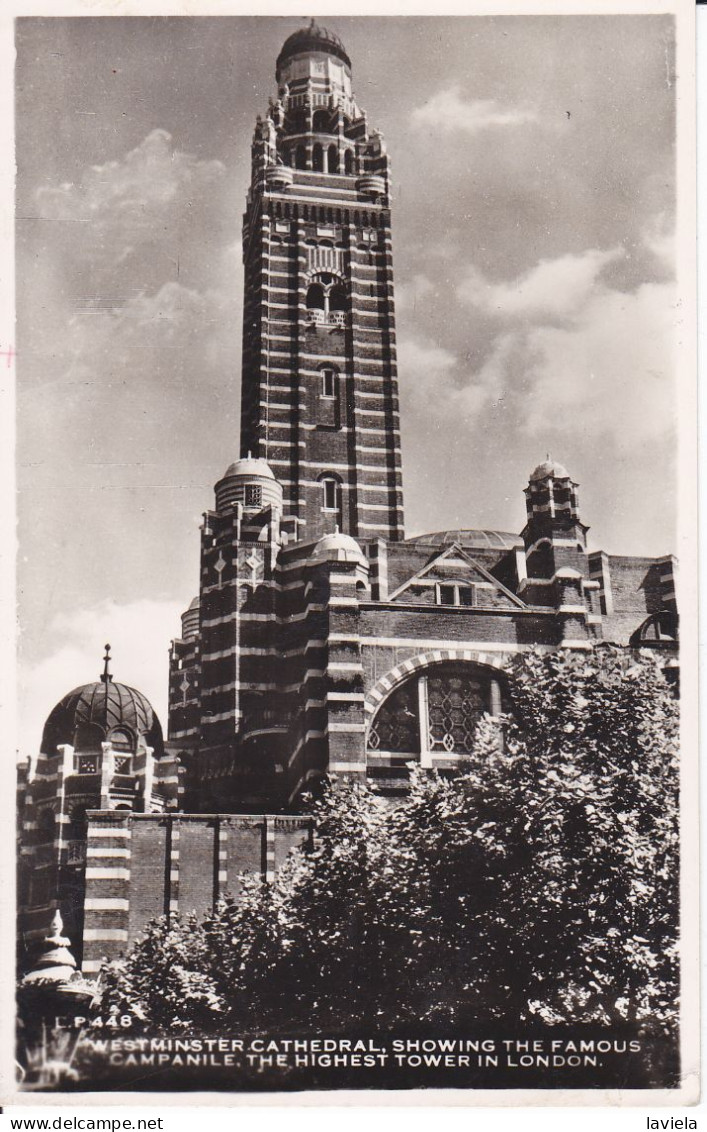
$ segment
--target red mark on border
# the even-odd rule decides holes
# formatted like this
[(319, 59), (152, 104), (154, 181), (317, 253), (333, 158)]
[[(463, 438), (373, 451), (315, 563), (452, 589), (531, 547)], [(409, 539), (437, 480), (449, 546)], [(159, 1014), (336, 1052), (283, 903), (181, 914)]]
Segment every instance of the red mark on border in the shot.
[(11, 366), (13, 358), (14, 358), (18, 355), (12, 346), (10, 346), (5, 350), (0, 350), (0, 357), (7, 357), (7, 368), (9, 369)]

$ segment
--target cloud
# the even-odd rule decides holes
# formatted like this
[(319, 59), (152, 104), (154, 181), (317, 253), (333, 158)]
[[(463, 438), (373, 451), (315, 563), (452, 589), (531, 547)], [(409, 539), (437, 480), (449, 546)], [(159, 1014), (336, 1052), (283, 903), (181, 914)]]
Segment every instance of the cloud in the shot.
[[(171, 135), (163, 129), (155, 129), (136, 147), (119, 160), (85, 168), (80, 183), (65, 182), (58, 186), (42, 186), (36, 194), (43, 218), (86, 225), (81, 234), (79, 251), (85, 252), (87, 235), (96, 250), (104, 249), (108, 255), (117, 251), (122, 258), (134, 250), (133, 241), (154, 238), (153, 222), (156, 215), (164, 221), (165, 213), (181, 211), (190, 199), (198, 206), (202, 194), (225, 175), (225, 166), (218, 160), (203, 161), (173, 148)], [(110, 230), (121, 230), (126, 238), (119, 249), (104, 241)], [(128, 231), (132, 242), (126, 241)]]
[[(593, 249), (542, 260), (518, 277), (506, 282), (492, 282), (471, 267), (456, 291), (462, 305), (473, 308), (484, 321), (476, 326), (479, 339), (487, 338), (483, 360), (465, 370), (458, 336), (453, 349), (437, 345), (419, 329), (400, 342), (401, 396), (415, 413), (434, 422), (465, 418), (473, 424), (502, 408), (506, 426), (538, 439), (567, 435), (593, 443), (609, 441), (622, 451), (635, 451), (643, 446), (670, 438), (673, 432), (675, 383), (673, 350), (676, 324), (675, 292), (672, 282), (646, 282), (628, 291), (609, 285), (606, 269), (627, 260), (624, 248)], [(667, 256), (669, 245), (661, 225), (646, 232), (644, 244)]]
[(661, 213), (650, 220), (643, 233), (643, 244), (656, 258), (664, 269), (673, 274), (675, 269), (676, 245), (674, 226), (665, 213)]
[(487, 382), (481, 374), (477, 383), (459, 385), (459, 360), (455, 354), (419, 334), (400, 337), (398, 345), (399, 366), (402, 377), (400, 388), (404, 411), (408, 411), (422, 419), (472, 418), (482, 408), (487, 396)]
[(645, 284), (630, 294), (606, 289), (589, 299), (579, 316), (568, 326), (537, 326), (526, 335), (524, 345), (529, 361), (527, 375), (530, 386), (525, 423), (526, 431), (543, 436), (549, 426), (568, 430), (568, 426), (579, 433), (600, 440), (611, 438), (621, 450), (637, 449), (671, 435), (675, 426), (674, 346), (676, 323), (676, 299), (673, 284)]
[(579, 254), (567, 254), (558, 258), (541, 260), (527, 272), (510, 282), (492, 283), (472, 266), (457, 289), (458, 298), (486, 313), (507, 317), (567, 317), (581, 310), (589, 299), (604, 268), (624, 254), (620, 247), (608, 250), (591, 249)]
[(445, 133), (451, 133), (459, 130), (472, 135), (488, 129), (511, 127), (539, 120), (537, 112), (528, 106), (504, 106), (493, 100), (464, 100), (457, 85), (437, 92), (428, 101), (412, 110), (411, 119), (414, 126), (430, 126)]
[(105, 600), (89, 608), (56, 615), (46, 628), (47, 653), (38, 663), (21, 666), (19, 684), (20, 700), (19, 723), (20, 753), (24, 756), (38, 753), (44, 721), (55, 704), (74, 687), (97, 680), (102, 669), (102, 656), (105, 643), (110, 641), (113, 660), (111, 670), (115, 680), (137, 688), (150, 700), (166, 733), (167, 721), (168, 650), (170, 640), (179, 635), (181, 606), (176, 602), (140, 600), (125, 604)]

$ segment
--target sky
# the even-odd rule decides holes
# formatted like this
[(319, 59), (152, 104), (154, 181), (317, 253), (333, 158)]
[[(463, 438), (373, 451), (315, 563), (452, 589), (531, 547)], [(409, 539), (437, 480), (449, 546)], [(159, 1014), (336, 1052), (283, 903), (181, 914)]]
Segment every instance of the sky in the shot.
[[(615, 553), (661, 555), (675, 550), (675, 75), (670, 15), (326, 18), (351, 55), (356, 100), (387, 141), (394, 183), (392, 207), (403, 462), (407, 534), (464, 526), (520, 531), (528, 474), (550, 451), (580, 484), (580, 516), (590, 526), (589, 545)], [(166, 725), (167, 654), (182, 611), (198, 590), (199, 523), (213, 500), (213, 485), (239, 452), (242, 273), (240, 233), (255, 119), (275, 92), (274, 63), (284, 38), (304, 22), (296, 17), (145, 18), (83, 17), (17, 20), (16, 107), (16, 241), (20, 682), (20, 745), (25, 754), (37, 749), (43, 721), (65, 691), (98, 677), (104, 642), (113, 644), (114, 677), (144, 691)]]

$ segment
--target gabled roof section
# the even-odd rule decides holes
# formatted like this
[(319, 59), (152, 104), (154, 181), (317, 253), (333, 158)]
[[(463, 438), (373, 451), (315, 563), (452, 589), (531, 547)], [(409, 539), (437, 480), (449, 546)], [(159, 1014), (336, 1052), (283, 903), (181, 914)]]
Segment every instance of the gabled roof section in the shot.
[(431, 584), (432, 582), (449, 583), (455, 582), (482, 583), (485, 588), (491, 587), (511, 605), (524, 609), (528, 607), (525, 602), (505, 586), (458, 543), (454, 542), (432, 556), (421, 570), (409, 578), (388, 596), (388, 601), (396, 601), (413, 587), (417, 585)]

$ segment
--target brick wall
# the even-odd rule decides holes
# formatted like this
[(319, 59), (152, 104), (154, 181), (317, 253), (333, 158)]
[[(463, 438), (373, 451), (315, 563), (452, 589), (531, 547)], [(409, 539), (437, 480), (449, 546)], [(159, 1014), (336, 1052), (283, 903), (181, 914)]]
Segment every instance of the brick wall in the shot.
[[(84, 972), (97, 972), (104, 957), (113, 959), (130, 948), (150, 920), (163, 914), (186, 915), (192, 912), (205, 914), (222, 894), (238, 895), (242, 874), (254, 874), (270, 880), (291, 849), (310, 840), (311, 819), (301, 816), (194, 814), (157, 815), (115, 811), (90, 811), (88, 832), (83, 960)], [(79, 951), (81, 941), (72, 940)]]

